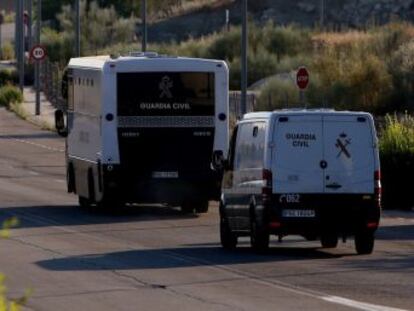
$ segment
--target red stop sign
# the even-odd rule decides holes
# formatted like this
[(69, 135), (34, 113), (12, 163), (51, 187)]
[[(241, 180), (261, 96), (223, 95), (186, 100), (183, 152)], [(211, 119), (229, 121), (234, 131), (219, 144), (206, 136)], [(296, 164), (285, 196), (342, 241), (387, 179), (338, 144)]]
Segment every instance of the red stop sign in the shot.
[(307, 87), (309, 83), (309, 74), (308, 70), (304, 67), (300, 67), (297, 72), (296, 79), (296, 83), (299, 89), (301, 90), (305, 90)]

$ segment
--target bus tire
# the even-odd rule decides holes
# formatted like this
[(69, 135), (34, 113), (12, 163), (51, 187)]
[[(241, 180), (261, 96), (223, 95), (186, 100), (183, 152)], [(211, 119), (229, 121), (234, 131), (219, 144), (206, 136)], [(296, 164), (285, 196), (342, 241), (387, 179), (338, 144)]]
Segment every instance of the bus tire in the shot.
[(338, 244), (338, 237), (336, 234), (332, 233), (323, 233), (320, 238), (321, 244), (323, 248), (336, 248)]
[(209, 202), (208, 200), (204, 200), (204, 201), (195, 202), (194, 204), (196, 212), (201, 214), (202, 213), (207, 213), (209, 208)]
[(187, 214), (193, 214), (194, 212), (194, 204), (191, 203), (193, 202), (184, 201), (181, 205), (181, 209), (182, 213)]
[(89, 209), (91, 207), (91, 203), (89, 199), (81, 196), (78, 196), (79, 206), (83, 209)]

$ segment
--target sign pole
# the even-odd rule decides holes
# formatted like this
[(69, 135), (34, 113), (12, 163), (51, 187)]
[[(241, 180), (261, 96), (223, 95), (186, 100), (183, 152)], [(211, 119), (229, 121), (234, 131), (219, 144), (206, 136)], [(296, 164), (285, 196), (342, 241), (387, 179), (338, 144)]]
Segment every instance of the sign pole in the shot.
[(24, 1), (22, 0), (18, 0), (19, 7), (19, 11), (15, 14), (19, 17), (15, 20), (17, 20), (19, 24), (18, 27), (19, 30), (18, 35), (18, 47), (19, 45), (18, 53), (19, 75), (19, 87), (23, 94), (24, 84), (24, 63), (25, 59), (24, 38)]
[(3, 17), (0, 12), (0, 58), (1, 60), (3, 56), (2, 55), (2, 27)]
[[(41, 104), (40, 99), (40, 62), (36, 60), (35, 67), (35, 79), (36, 97), (35, 115), (40, 115), (40, 108)], [(37, 0), (37, 26), (36, 28), (37, 32), (36, 41), (37, 45), (40, 45), (41, 27), (41, 1), (43, 0)]]
[(147, 48), (147, 2), (146, 0), (142, 0), (141, 11), (142, 9), (142, 52), (146, 52)]
[(242, 39), (241, 50), (242, 48), (241, 55), (241, 115), (245, 114), (247, 111), (247, 80), (248, 70), (247, 65), (248, 67), (247, 58), (248, 41), (247, 26), (247, 0), (242, 0)]
[(75, 0), (75, 50), (75, 55), (76, 57), (80, 57), (81, 55), (81, 40), (80, 21), (80, 0)]

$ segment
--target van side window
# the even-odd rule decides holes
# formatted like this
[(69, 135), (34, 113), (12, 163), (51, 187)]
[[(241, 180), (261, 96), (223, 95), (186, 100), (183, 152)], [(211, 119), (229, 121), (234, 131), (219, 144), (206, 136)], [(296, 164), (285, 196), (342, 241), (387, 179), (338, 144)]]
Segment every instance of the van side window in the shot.
[(265, 122), (256, 122), (254, 123), (245, 123), (240, 125), (239, 128), (236, 146), (235, 163), (234, 169), (238, 170), (259, 168), (263, 167), (264, 156), (265, 136)]

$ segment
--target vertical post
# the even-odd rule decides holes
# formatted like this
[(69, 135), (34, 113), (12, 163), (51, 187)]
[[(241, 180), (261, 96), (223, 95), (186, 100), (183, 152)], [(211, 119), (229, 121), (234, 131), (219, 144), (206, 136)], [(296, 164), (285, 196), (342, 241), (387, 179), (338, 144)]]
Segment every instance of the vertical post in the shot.
[[(0, 59), (4, 58), (3, 57), (2, 52), (2, 23), (0, 20)], [(0, 18), (1, 20), (1, 16)]]
[(33, 11), (32, 13), (33, 7), (33, 0), (28, 0), (28, 10), (27, 8), (28, 14), (28, 19), (27, 23), (28, 31), (27, 35), (28, 39), (28, 51), (30, 51), (32, 47), (32, 35), (33, 37), (32, 31), (32, 27)]
[(81, 40), (80, 21), (80, 0), (75, 0), (75, 55), (76, 57), (80, 57), (81, 55)]
[(325, 19), (325, 0), (320, 0), (320, 28), (323, 29), (324, 29)]
[(225, 26), (228, 33), (230, 30), (230, 11), (231, 10), (227, 9), (225, 11)]
[(21, 91), (23, 92), (24, 84), (24, 63), (25, 59), (24, 38), (24, 0), (16, 0), (20, 3), (18, 5), (19, 7), (19, 11), (15, 13), (17, 17), (18, 15), (18, 19), (17, 19), (19, 23), (18, 28), (19, 29), (18, 34), (18, 42), (19, 49), (18, 53), (19, 75), (19, 86)]
[[(35, 115), (40, 115), (40, 61), (36, 61), (35, 66), (35, 79), (36, 97)], [(42, 5), (41, 0), (37, 0), (37, 10), (36, 31), (36, 44), (40, 46), (41, 29), (42, 9)]]
[[(15, 57), (17, 63), (18, 61), (19, 49), (19, 27), (19, 16), (18, 12), (20, 12), (19, 6), (20, 2), (17, 0), (15, 0), (15, 13), (16, 11), (15, 18), (15, 35), (14, 39), (15, 47)], [(17, 64), (18, 67), (18, 62)]]
[(147, 48), (147, 2), (146, 0), (142, 0), (141, 4), (142, 16), (142, 52), (146, 52)]
[(248, 35), (247, 30), (247, 0), (242, 0), (242, 29), (241, 60), (241, 113), (244, 114), (246, 113), (247, 99), (247, 77), (248, 73), (247, 62)]
[(306, 110), (307, 108), (307, 104), (305, 94), (305, 90), (301, 89), (299, 92), (299, 96), (300, 102), (303, 106)]

